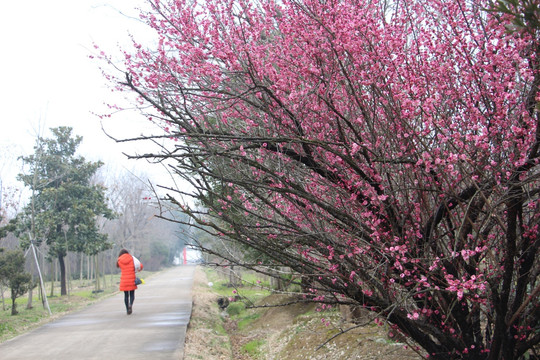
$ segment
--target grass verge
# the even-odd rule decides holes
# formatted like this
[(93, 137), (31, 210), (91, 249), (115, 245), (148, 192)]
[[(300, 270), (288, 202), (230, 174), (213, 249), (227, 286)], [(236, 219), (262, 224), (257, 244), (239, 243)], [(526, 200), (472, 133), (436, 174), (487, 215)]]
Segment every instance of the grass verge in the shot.
[(242, 350), (251, 357), (254, 358), (259, 358), (263, 353), (263, 347), (266, 343), (266, 341), (262, 339), (257, 339), (249, 342), (242, 346)]

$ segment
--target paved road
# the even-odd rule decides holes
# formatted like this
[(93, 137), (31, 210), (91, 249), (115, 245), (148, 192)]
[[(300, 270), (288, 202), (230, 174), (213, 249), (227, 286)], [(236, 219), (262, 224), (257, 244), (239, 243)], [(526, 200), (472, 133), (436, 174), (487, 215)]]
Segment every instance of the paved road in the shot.
[(186, 328), (190, 318), (192, 301), (191, 294), (194, 266), (179, 266), (146, 279), (146, 284), (140, 285), (136, 293), (132, 315), (126, 315), (122, 293), (106, 299), (83, 310), (66, 316), (56, 321), (47, 324), (31, 332), (0, 344), (0, 359), (5, 360), (39, 359), (44, 360), (113, 359), (117, 360), (160, 359), (182, 359)]

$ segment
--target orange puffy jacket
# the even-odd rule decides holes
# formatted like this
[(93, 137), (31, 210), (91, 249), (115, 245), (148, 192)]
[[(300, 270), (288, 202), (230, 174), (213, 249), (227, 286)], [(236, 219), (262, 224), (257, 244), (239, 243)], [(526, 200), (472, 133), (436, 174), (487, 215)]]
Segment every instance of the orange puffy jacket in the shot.
[[(121, 291), (129, 291), (137, 289), (137, 287), (135, 284), (136, 275), (135, 271), (133, 258), (132, 255), (126, 253), (122, 255), (118, 258), (117, 265), (121, 269), (121, 273), (119, 289)], [(143, 266), (141, 262), (141, 271)]]

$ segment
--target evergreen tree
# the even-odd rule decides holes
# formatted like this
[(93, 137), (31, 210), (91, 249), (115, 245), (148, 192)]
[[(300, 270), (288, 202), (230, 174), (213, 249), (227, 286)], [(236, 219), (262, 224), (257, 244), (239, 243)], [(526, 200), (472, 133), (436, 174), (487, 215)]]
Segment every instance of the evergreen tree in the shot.
[(23, 240), (40, 242), (45, 240), (49, 247), (50, 256), (58, 258), (61, 275), (61, 295), (67, 295), (65, 264), (64, 260), (68, 250), (93, 254), (108, 248), (107, 236), (99, 233), (96, 221), (98, 216), (112, 219), (113, 213), (107, 206), (104, 187), (91, 182), (92, 177), (103, 163), (86, 161), (83, 157), (75, 155), (83, 137), (72, 135), (72, 127), (59, 127), (51, 129), (53, 138), (39, 138), (34, 149), (34, 154), (22, 158), (28, 167), (27, 172), (19, 175), (19, 180), (32, 190), (32, 199), (18, 218), (18, 233)]
[(4, 251), (0, 252), (0, 281), (8, 287), (10, 288), (12, 305), (11, 315), (15, 315), (18, 313), (16, 309), (16, 299), (34, 287), (30, 274), (26, 272), (24, 267), (25, 263), (24, 254), (19, 250), (12, 250), (10, 251)]

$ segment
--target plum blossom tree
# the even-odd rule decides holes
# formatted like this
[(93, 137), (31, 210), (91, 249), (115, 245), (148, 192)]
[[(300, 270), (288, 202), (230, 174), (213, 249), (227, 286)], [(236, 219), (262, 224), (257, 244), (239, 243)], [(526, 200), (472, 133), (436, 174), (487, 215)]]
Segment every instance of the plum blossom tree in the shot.
[[(129, 140), (152, 140), (161, 145), (154, 153), (135, 156), (167, 161), (178, 176), (189, 182), (192, 190), (170, 188), (167, 196), (204, 229), (257, 250), (275, 263), (292, 268), (309, 284), (306, 299), (331, 304), (358, 304), (389, 324), (423, 349), (418, 352), (431, 359), (515, 359), (537, 355), (540, 338), (539, 273), (540, 218), (539, 179), (539, 45), (538, 6), (535, 1), (439, 0), (374, 1), (299, 0), (265, 1), (227, 0), (150, 0), (151, 9), (140, 14), (159, 38), (154, 47), (147, 48), (135, 42), (133, 50), (126, 51), (125, 72), (113, 80), (118, 89), (137, 93), (141, 111), (164, 131)], [(190, 207), (181, 198), (192, 195), (203, 207)]]

